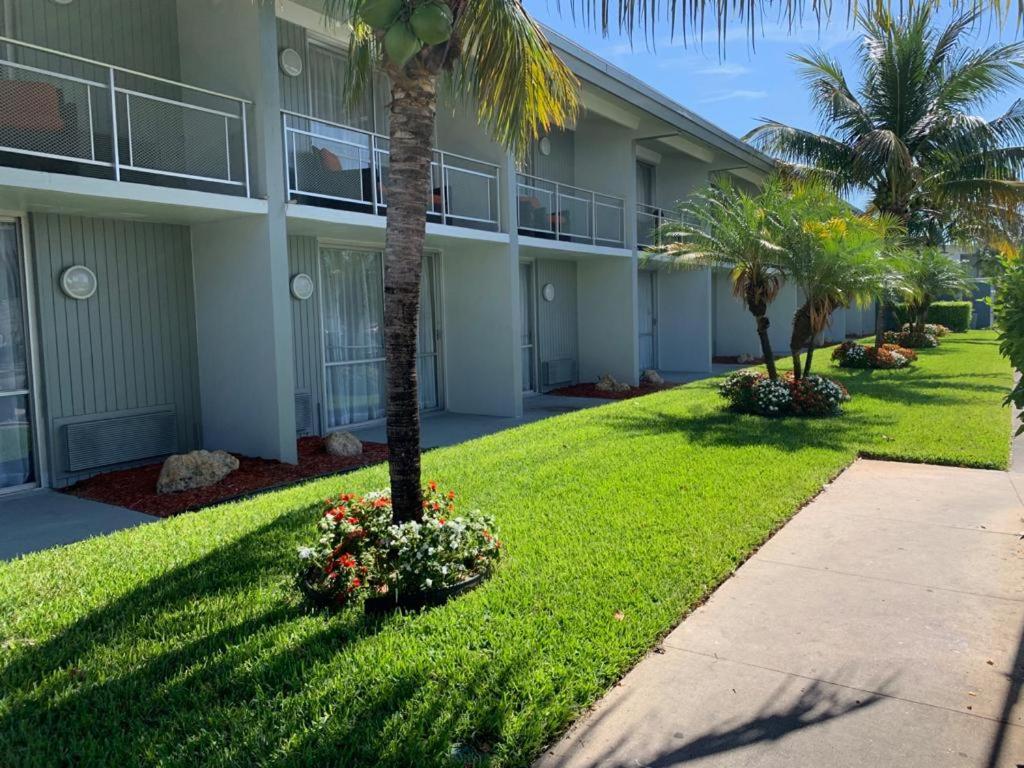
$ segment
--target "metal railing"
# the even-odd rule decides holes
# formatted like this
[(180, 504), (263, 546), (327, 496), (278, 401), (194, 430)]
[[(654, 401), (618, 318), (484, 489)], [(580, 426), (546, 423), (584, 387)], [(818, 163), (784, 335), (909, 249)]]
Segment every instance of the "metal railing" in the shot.
[(678, 210), (668, 209), (638, 202), (636, 207), (637, 221), (637, 247), (653, 247), (661, 244), (656, 232), (663, 224), (671, 222), (681, 223), (685, 220)]
[(0, 36), (0, 164), (32, 169), (96, 176), (195, 189), (250, 195), (247, 123), (251, 101)]
[[(382, 215), (386, 214), (389, 164), (389, 140), (386, 136), (288, 111), (282, 111), (286, 174), (289, 198), (316, 205), (333, 206)], [(499, 202), (499, 166), (435, 148), (431, 165), (431, 197), (428, 203), (428, 216), (445, 224), (497, 231), (500, 227)]]
[(569, 241), (620, 247), (624, 246), (624, 200), (621, 198), (563, 184), (527, 174), (517, 174), (518, 230), (524, 234)]

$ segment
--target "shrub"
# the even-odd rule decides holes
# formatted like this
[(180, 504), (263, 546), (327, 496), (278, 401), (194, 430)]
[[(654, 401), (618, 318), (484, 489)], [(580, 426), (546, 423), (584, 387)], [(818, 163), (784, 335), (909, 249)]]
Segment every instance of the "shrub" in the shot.
[[(924, 326), (924, 332), (938, 338), (946, 336), (950, 333), (950, 329), (944, 325), (931, 323), (926, 323)], [(909, 323), (907, 323), (902, 326), (901, 330), (904, 332), (912, 332), (914, 327)]]
[(841, 367), (863, 369), (895, 369), (905, 367), (917, 359), (917, 354), (911, 349), (892, 344), (883, 344), (881, 348), (860, 345), (852, 341), (848, 341), (834, 348), (831, 358)]
[(730, 408), (736, 411), (770, 417), (793, 415), (800, 416), (828, 416), (840, 413), (842, 403), (849, 401), (849, 395), (843, 386), (829, 379), (812, 374), (796, 381), (790, 372), (780, 379), (773, 381), (764, 372), (753, 370), (742, 370), (731, 374), (720, 385), (719, 392), (729, 403)]
[(886, 331), (883, 338), (885, 343), (895, 345), (909, 349), (933, 348), (939, 345), (937, 338), (933, 335), (928, 333), (920, 333), (913, 331)]
[(964, 332), (970, 329), (973, 312), (972, 301), (935, 301), (929, 306), (926, 319), (931, 323), (943, 325), (954, 332)]
[(424, 492), (423, 520), (393, 524), (390, 494), (386, 489), (361, 496), (346, 494), (323, 501), (323, 515), (317, 526), (320, 536), (315, 545), (299, 549), (300, 569), (298, 580), (299, 588), (312, 603), (323, 606), (341, 607), (368, 593), (381, 595), (391, 592), (425, 592), (452, 587), (476, 575), (489, 572), (499, 557), (501, 544), (494, 534), (493, 520), (477, 510), (455, 517), (455, 492), (440, 494), (432, 481)]

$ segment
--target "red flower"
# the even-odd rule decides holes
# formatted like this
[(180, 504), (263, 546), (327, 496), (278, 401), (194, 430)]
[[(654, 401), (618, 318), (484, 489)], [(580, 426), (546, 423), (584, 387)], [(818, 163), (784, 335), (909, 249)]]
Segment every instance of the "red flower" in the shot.
[(361, 585), (361, 581), (358, 577), (351, 579), (351, 584), (353, 588), (357, 588)]
[(449, 500), (453, 500), (455, 497), (455, 492), (452, 490), (450, 490), (447, 495), (447, 496)]
[(437, 488), (437, 483), (432, 480), (428, 482), (428, 486), (431, 492), (436, 492)]
[(349, 568), (354, 568), (357, 563), (355, 559), (352, 555), (348, 553), (344, 553), (338, 558), (338, 562), (344, 567)]
[(439, 525), (443, 526), (445, 523), (445, 518), (439, 518), (438, 521)]

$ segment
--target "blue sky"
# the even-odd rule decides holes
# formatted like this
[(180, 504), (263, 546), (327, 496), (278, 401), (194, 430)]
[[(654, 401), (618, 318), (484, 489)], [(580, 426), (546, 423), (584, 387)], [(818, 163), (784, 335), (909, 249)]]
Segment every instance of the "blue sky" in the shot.
[[(849, 76), (855, 82), (857, 32), (845, 22), (845, 8), (838, 12), (835, 21), (819, 29), (813, 18), (791, 32), (772, 12), (758, 26), (756, 49), (751, 52), (745, 25), (730, 26), (721, 58), (714, 28), (708, 29), (703, 45), (692, 40), (684, 47), (681, 39), (670, 40), (667, 32), (656, 40), (656, 50), (648, 50), (641, 40), (631, 47), (626, 39), (614, 35), (607, 38), (573, 21), (567, 11), (559, 15), (556, 4), (540, 0), (525, 0), (526, 8), (538, 19), (632, 74), (738, 137), (754, 127), (761, 116), (808, 128), (818, 127), (794, 63), (787, 54), (812, 46), (823, 48), (842, 62)], [(1011, 20), (1003, 30), (986, 21), (971, 42), (980, 47), (999, 41), (1013, 40), (1018, 33)], [(1003, 112), (1017, 94), (1008, 94), (982, 110), (987, 118)], [(563, 10), (569, 3), (563, 0)]]

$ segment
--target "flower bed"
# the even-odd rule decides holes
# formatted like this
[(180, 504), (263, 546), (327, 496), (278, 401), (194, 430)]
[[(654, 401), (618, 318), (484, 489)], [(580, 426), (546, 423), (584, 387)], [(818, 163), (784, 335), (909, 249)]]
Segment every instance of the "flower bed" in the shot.
[(581, 383), (558, 388), (547, 392), (547, 394), (553, 395), (618, 400), (625, 400), (659, 392), (679, 386), (679, 384), (667, 382), (663, 384), (641, 384), (620, 392), (612, 391), (598, 390), (595, 383)]
[(402, 595), (415, 597), (421, 606), (425, 595), (442, 602), (449, 591), (490, 572), (499, 557), (501, 544), (494, 534), (494, 521), (476, 509), (456, 517), (454, 492), (440, 493), (432, 481), (424, 492), (422, 520), (393, 524), (390, 494), (386, 489), (357, 497), (349, 493), (324, 500), (323, 516), (318, 524), (319, 539), (313, 546), (299, 548), (298, 586), (310, 602), (321, 607), (342, 608), (362, 596), (393, 598), (391, 604), (398, 607)]
[(939, 345), (938, 338), (934, 335), (926, 332), (922, 333), (909, 330), (903, 330), (901, 331), (886, 331), (883, 337), (884, 343), (891, 344), (910, 349), (934, 348)]
[(883, 344), (881, 348), (861, 345), (848, 340), (834, 349), (831, 357), (840, 367), (862, 369), (895, 369), (907, 367), (910, 363), (916, 361), (918, 355), (913, 350), (893, 344)]
[[(937, 338), (940, 338), (948, 335), (952, 331), (946, 326), (941, 324), (929, 323), (924, 324), (924, 332)], [(905, 323), (901, 329), (902, 332), (907, 333), (913, 332), (913, 326), (909, 323)]]
[(382, 462), (387, 460), (387, 445), (377, 443), (363, 442), (363, 453), (354, 456), (340, 457), (326, 453), (321, 437), (303, 437), (298, 440), (298, 463), (294, 465), (270, 460), (238, 456), (240, 467), (218, 483), (207, 487), (167, 494), (156, 494), (157, 481), (162, 464), (158, 463), (96, 475), (63, 490), (70, 494), (162, 517), (167, 517), (312, 478), (346, 471)]
[(719, 394), (728, 401), (730, 408), (741, 413), (749, 413), (768, 417), (795, 416), (811, 417), (832, 416), (841, 413), (842, 405), (851, 398), (846, 389), (837, 382), (814, 374), (796, 380), (790, 372), (777, 380), (771, 380), (766, 373), (756, 370), (743, 370), (731, 373), (719, 387)]

